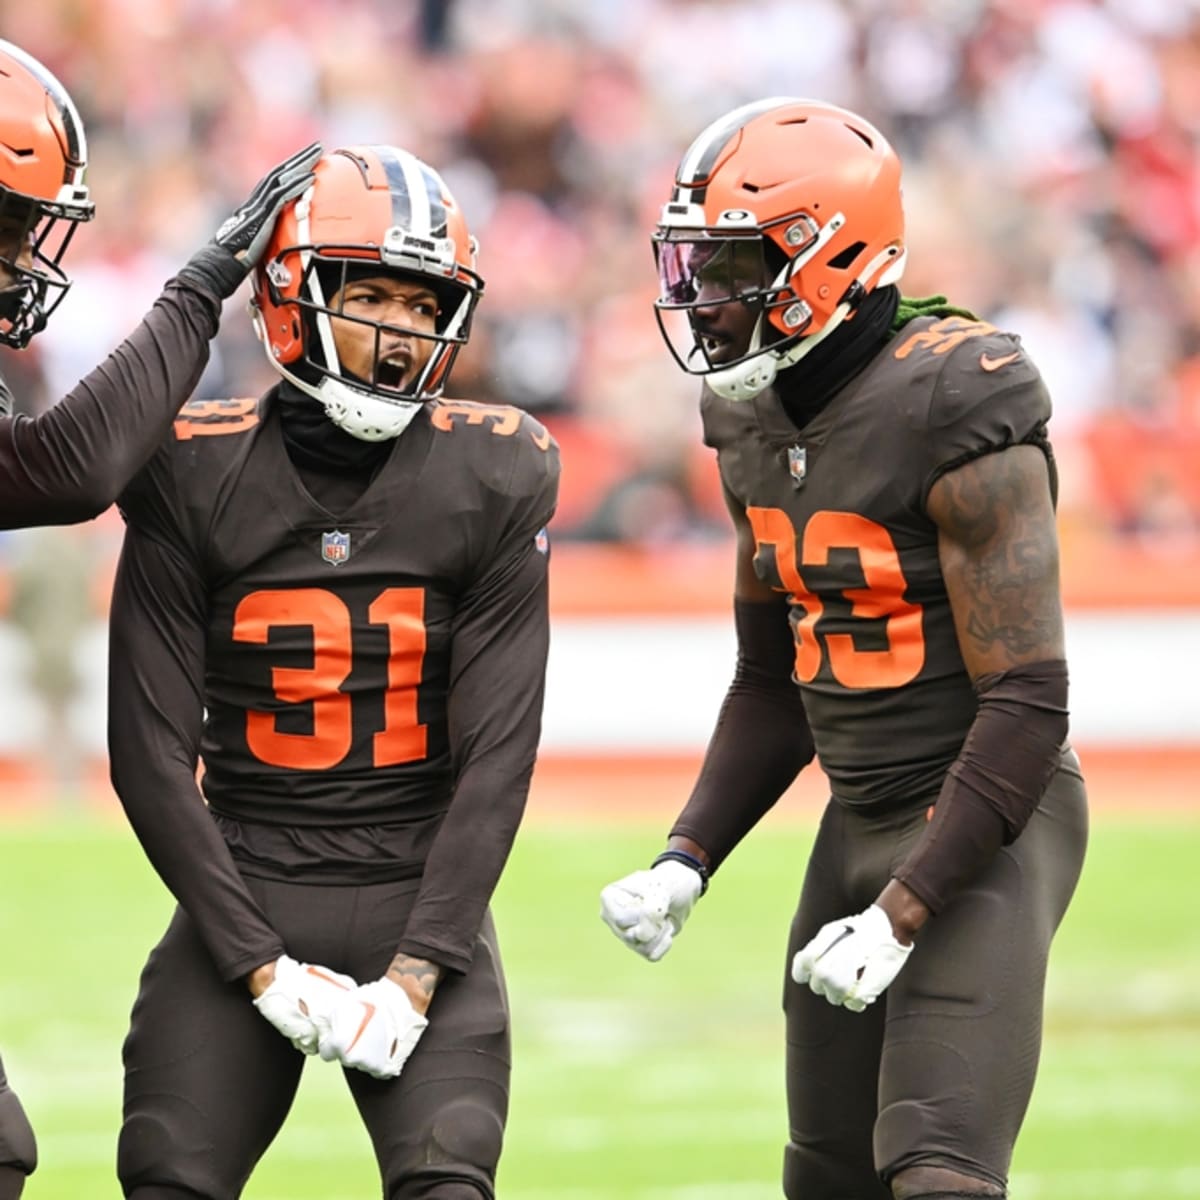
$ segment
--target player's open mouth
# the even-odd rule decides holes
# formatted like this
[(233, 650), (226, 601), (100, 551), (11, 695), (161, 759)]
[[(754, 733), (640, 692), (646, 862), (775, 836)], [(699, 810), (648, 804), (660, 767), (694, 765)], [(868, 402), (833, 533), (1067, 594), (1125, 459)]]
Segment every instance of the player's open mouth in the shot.
[(411, 365), (411, 357), (405, 353), (380, 361), (377, 370), (377, 384), (382, 387), (399, 390), (404, 384)]
[(699, 340), (706, 357), (713, 362), (719, 362), (730, 356), (731, 348), (731, 339), (723, 335), (709, 334), (701, 334)]

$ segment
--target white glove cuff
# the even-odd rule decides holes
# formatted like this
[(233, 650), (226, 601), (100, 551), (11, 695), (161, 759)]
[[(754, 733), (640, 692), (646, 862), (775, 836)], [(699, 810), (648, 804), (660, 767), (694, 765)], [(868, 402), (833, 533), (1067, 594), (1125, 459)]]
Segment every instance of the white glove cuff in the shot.
[(656, 868), (665, 863), (671, 862), (681, 864), (695, 872), (700, 880), (700, 889), (698, 895), (702, 896), (708, 889), (710, 878), (710, 872), (702, 860), (688, 852), (677, 849), (668, 849), (659, 854), (655, 859), (652, 865), (652, 869)]

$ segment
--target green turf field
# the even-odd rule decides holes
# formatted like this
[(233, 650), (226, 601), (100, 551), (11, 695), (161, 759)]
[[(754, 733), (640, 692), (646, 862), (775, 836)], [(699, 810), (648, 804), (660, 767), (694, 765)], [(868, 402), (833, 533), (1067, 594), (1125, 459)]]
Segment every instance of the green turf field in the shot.
[[(524, 830), (496, 903), (516, 1025), (513, 1103), (499, 1193), (503, 1200), (757, 1200), (775, 1197), (784, 1123), (781, 1080), (782, 945), (809, 834), (773, 818), (729, 861), (668, 959), (653, 967), (622, 949), (598, 921), (596, 893), (602, 884), (636, 866), (657, 848), (659, 830), (531, 826)], [(1110, 818), (1096, 823), (1083, 883), (1056, 945), (1041, 1077), (1014, 1170), (1015, 1200), (1172, 1200), (1200, 1196), (1200, 937), (1196, 900), (1200, 814), (1185, 823), (1136, 825)], [(119, 1049), (142, 958), (169, 911), (165, 894), (123, 828), (65, 821), (43, 826), (5, 825), (0, 883), (0, 1051), (40, 1135), (42, 1165), (26, 1191), (26, 1200), (91, 1200), (118, 1195), (112, 1171), (120, 1094)], [(247, 1200), (366, 1200), (379, 1194), (367, 1146), (335, 1067), (312, 1061), (288, 1125), (250, 1182)]]

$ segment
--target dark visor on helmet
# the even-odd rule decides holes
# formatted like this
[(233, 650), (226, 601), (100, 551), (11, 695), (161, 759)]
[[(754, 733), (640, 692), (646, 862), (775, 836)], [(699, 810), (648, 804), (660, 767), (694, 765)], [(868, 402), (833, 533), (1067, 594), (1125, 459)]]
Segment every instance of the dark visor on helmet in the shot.
[(732, 327), (723, 312), (728, 305), (737, 305), (751, 320), (737, 323), (744, 332), (761, 320), (766, 309), (787, 301), (773, 285), (776, 273), (766, 262), (763, 238), (756, 233), (749, 237), (682, 236), (675, 232), (657, 235), (653, 242), (658, 271), (659, 296), (654, 305), (662, 336), (677, 363), (689, 373), (702, 375), (732, 366), (761, 351), (761, 346), (738, 345), (731, 339)]

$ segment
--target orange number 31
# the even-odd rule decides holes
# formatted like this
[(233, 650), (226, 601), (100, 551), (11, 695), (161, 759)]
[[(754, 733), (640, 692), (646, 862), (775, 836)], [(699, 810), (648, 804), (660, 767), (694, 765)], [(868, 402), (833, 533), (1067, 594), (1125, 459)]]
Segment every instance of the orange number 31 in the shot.
[[(796, 533), (788, 515), (780, 509), (749, 507), (747, 513), (759, 550), (771, 545), (780, 581), (804, 616), (793, 620), (796, 648), (795, 671), (799, 682), (811, 683), (818, 675), (824, 646), (832, 676), (845, 687), (859, 689), (900, 687), (917, 677), (925, 662), (922, 607), (904, 599), (907, 584), (893, 540), (885, 527), (858, 514), (819, 510), (805, 525), (798, 565)], [(827, 565), (832, 548), (852, 548), (858, 555), (866, 587), (845, 589), (842, 594), (851, 603), (850, 617), (884, 621), (886, 649), (860, 651), (849, 633), (818, 634), (818, 625), (825, 610), (821, 599), (805, 586), (799, 567)]]
[[(274, 713), (248, 710), (246, 731), (249, 750), (263, 762), (288, 769), (323, 770), (338, 765), (350, 752), (353, 740), (351, 696), (340, 690), (350, 673), (353, 660), (351, 612), (337, 595), (322, 588), (256, 591), (243, 598), (234, 614), (233, 641), (265, 645), (274, 626), (309, 626), (313, 635), (313, 662), (310, 668), (272, 668), (272, 685), (277, 698), (286, 703), (312, 705), (312, 732), (300, 734), (279, 731)], [(427, 753), (427, 726), (417, 722), (417, 696), (426, 646), (423, 588), (390, 588), (380, 593), (368, 610), (370, 622), (387, 626), (389, 638), (384, 728), (373, 735), (373, 764), (380, 767), (421, 760)]]

